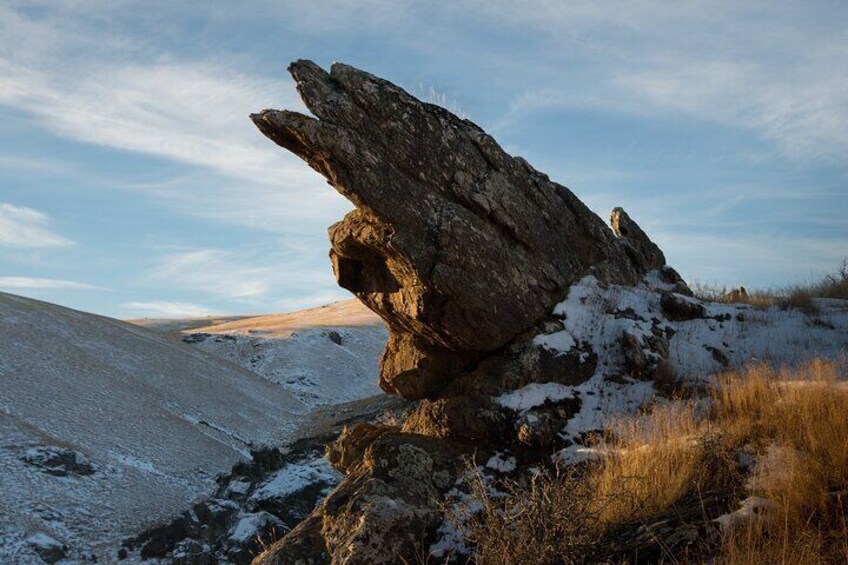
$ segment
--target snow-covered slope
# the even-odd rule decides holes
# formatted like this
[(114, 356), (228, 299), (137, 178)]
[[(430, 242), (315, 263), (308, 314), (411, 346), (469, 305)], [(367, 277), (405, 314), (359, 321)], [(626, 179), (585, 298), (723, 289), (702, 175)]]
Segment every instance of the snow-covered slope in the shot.
[(387, 339), (388, 334), (380, 318), (354, 299), (298, 312), (254, 317), (206, 327), (197, 327), (184, 331), (184, 341), (231, 361), (259, 374), (293, 393), (301, 401), (311, 406), (341, 403), (382, 393), (377, 383), (379, 357)]
[(597, 356), (594, 375), (582, 385), (570, 386), (554, 383), (535, 383), (497, 398), (500, 404), (524, 413), (546, 403), (572, 399), (580, 400), (580, 411), (569, 421), (563, 433), (576, 440), (585, 432), (602, 428), (605, 418), (627, 414), (653, 400), (657, 392), (655, 383), (636, 374), (635, 365), (645, 368), (664, 362), (672, 374), (692, 384), (703, 383), (718, 373), (754, 362), (767, 362), (775, 366), (795, 366), (817, 357), (835, 359), (848, 357), (848, 300), (813, 299), (814, 312), (774, 306), (760, 310), (747, 304), (726, 304), (701, 301), (684, 295), (665, 294), (682, 307), (691, 306), (697, 314), (673, 321), (661, 303), (662, 291), (670, 291), (652, 272), (642, 284), (632, 287), (600, 284), (593, 276), (586, 277), (572, 287), (567, 299), (554, 308), (554, 315), (561, 320), (563, 330), (537, 336), (535, 343), (557, 355), (577, 354), (587, 360), (590, 352)]
[(308, 407), (281, 386), (199, 349), (138, 326), (0, 292), (0, 536), (0, 563), (39, 562), (34, 550), (44, 550), (46, 535), (68, 546), (70, 556), (79, 558), (91, 551), (107, 562), (115, 557), (101, 553), (107, 547), (116, 547), (120, 540), (187, 507), (192, 500), (215, 489), (214, 475), (229, 470), (233, 463), (246, 456), (249, 445), (288, 443)]

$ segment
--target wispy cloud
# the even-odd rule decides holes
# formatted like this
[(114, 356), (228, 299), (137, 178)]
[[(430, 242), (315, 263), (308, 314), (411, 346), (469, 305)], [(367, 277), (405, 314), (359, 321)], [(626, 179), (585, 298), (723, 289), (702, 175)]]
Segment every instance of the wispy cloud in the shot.
[[(802, 158), (841, 158), (848, 149), (848, 76), (834, 70), (848, 67), (848, 30), (835, 22), (846, 20), (844, 7), (817, 10), (802, 2), (777, 6), (769, 2), (690, 2), (670, 4), (656, 0), (619, 1), (599, 3), (565, 3), (534, 0), (519, 5), (508, 1), (476, 1), (479, 11), (513, 26), (527, 26), (552, 48), (536, 65), (540, 86), (529, 88), (515, 98), (508, 122), (531, 110), (550, 107), (595, 108), (646, 115), (669, 113), (751, 130), (776, 143), (784, 154)], [(545, 72), (559, 63), (572, 71), (552, 76)]]
[(73, 245), (73, 241), (57, 234), (50, 229), (50, 219), (47, 215), (31, 208), (4, 203), (0, 205), (0, 247), (29, 248), (36, 248), (59, 247)]
[(54, 6), (51, 17), (33, 18), (9, 7), (0, 8), (0, 103), (29, 114), (38, 125), (56, 135), (78, 141), (144, 153), (200, 167), (253, 183), (308, 182), (310, 175), (296, 159), (276, 150), (256, 132), (247, 115), (271, 104), (303, 109), (290, 80), (280, 76), (270, 80), (246, 74), (220, 56), (214, 60), (178, 59), (164, 53), (152, 56), (143, 38), (107, 35), (73, 11)]
[(266, 309), (281, 310), (314, 305), (327, 299), (340, 299), (346, 296), (345, 291), (337, 291), (329, 265), (323, 261), (316, 264), (309, 256), (310, 243), (293, 240), (284, 242), (275, 241), (258, 244), (247, 249), (233, 251), (211, 248), (189, 249), (166, 253), (157, 260), (156, 264), (143, 273), (137, 282), (149, 289), (174, 289), (221, 304), (227, 304), (230, 309), (253, 310), (261, 306)]
[(121, 305), (125, 308), (146, 317), (181, 318), (189, 318), (209, 316), (212, 313), (210, 309), (196, 304), (184, 302), (156, 301), (148, 302), (131, 302)]
[(72, 281), (57, 279), (8, 276), (10, 277), (0, 277), (0, 289), (12, 291), (27, 290), (109, 290), (103, 287)]
[(247, 264), (234, 253), (217, 249), (198, 249), (166, 255), (160, 260), (159, 264), (147, 272), (146, 278), (153, 284), (165, 284), (187, 290), (192, 290), (223, 298), (236, 299), (255, 299), (265, 295), (271, 286), (274, 279), (274, 272), (272, 268)]
[[(240, 59), (218, 52), (214, 59), (173, 55), (143, 36), (107, 33), (92, 14), (91, 5), (60, 6), (51, 4), (36, 18), (23, 9), (0, 6), (0, 104), (11, 108), (51, 135), (75, 141), (164, 159), (182, 166), (172, 169), (154, 168), (149, 176), (131, 178), (98, 170), (84, 171), (86, 184), (149, 194), (183, 215), (224, 221), (270, 231), (286, 231), (320, 217), (321, 224), (349, 209), (349, 204), (297, 158), (275, 147), (256, 130), (247, 115), (265, 107), (283, 107), (306, 111), (290, 80), (282, 70), (269, 78), (243, 70)], [(45, 166), (31, 159), (2, 157), (17, 167)], [(128, 2), (121, 16), (148, 9)], [(102, 17), (118, 17), (108, 7)]]

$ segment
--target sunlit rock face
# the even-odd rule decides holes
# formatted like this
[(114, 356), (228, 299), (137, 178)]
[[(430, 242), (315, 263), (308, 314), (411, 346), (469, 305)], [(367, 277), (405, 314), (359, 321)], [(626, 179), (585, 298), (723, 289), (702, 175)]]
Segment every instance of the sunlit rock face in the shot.
[(430, 396), (442, 389), (451, 379), (534, 324), (564, 298), (571, 283), (588, 273), (607, 283), (634, 284), (649, 270), (665, 263), (661, 252), (622, 210), (618, 237), (567, 188), (552, 181), (520, 158), (509, 156), (482, 128), (439, 107), (419, 101), (391, 83), (344, 64), (334, 64), (329, 73), (309, 61), (295, 61), (289, 68), (305, 103), (315, 118), (284, 110), (266, 110), (251, 117), (266, 136), (303, 159), (357, 208), (330, 228), (331, 260), (338, 282), (383, 317), (392, 333), (382, 361), (381, 384), (385, 390), (411, 398)]
[[(289, 67), (312, 117), (288, 111), (266, 110), (251, 117), (264, 135), (302, 158), (357, 208), (329, 229), (332, 267), (339, 283), (384, 319), (391, 333), (380, 364), (380, 384), (386, 391), (420, 401), (403, 422), (393, 426), (355, 425), (328, 448), (329, 459), (346, 477), (311, 516), (256, 560), (258, 564), (307, 563), (378, 563), (417, 562), (441, 525), (440, 503), (459, 481), (467, 455), (489, 456), (506, 451), (516, 454), (505, 467), (517, 472), (544, 461), (564, 441), (560, 429), (594, 405), (575, 391), (595, 378), (601, 357), (590, 344), (567, 339), (563, 320), (553, 312), (577, 282), (588, 279), (606, 287), (639, 285), (649, 272), (663, 285), (684, 284), (666, 262), (661, 251), (623, 210), (614, 210), (611, 229), (567, 188), (553, 182), (522, 159), (508, 155), (479, 127), (437, 106), (420, 102), (393, 84), (347, 65), (335, 64), (328, 73), (310, 61), (297, 61)], [(640, 365), (642, 379), (649, 380), (657, 363), (652, 356)], [(639, 392), (649, 392), (651, 383), (642, 383)]]

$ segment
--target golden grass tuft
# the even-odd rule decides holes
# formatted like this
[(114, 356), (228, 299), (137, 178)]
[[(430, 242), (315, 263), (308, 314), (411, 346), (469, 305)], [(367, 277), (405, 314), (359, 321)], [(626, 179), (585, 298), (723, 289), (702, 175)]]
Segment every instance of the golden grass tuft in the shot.
[(589, 480), (598, 496), (608, 500), (599, 516), (602, 526), (610, 526), (643, 519), (664, 511), (692, 489), (693, 485), (705, 482), (705, 469), (701, 467), (702, 447), (697, 439), (702, 425), (695, 416), (695, 407), (690, 401), (656, 408), (650, 413), (616, 421), (610, 427), (604, 464), (593, 470)]
[(736, 289), (729, 289), (725, 286), (715, 285), (696, 281), (690, 284), (695, 296), (703, 300), (730, 303), (745, 303), (759, 309), (774, 307), (785, 309), (797, 309), (811, 316), (820, 313), (813, 299), (818, 298), (848, 299), (848, 258), (846, 258), (840, 267), (832, 272), (825, 275), (819, 280), (811, 283), (794, 285), (774, 290), (753, 290), (741, 295)]
[[(613, 422), (598, 450), (606, 455), (581, 476), (544, 474), (527, 486), (513, 485), (495, 498), (481, 486), (471, 496), (485, 508), (471, 524), (469, 538), (481, 550), (478, 563), (577, 563), (600, 544), (602, 538), (629, 524), (643, 524), (677, 511), (682, 501), (692, 501), (705, 492), (725, 492), (733, 503), (723, 511), (733, 511), (748, 496), (764, 497), (773, 504), (762, 520), (749, 521), (718, 536), (718, 527), (705, 515), (700, 518), (704, 530), (714, 532), (718, 542), (703, 540), (703, 558), (730, 565), (764, 563), (797, 564), (848, 563), (848, 389), (844, 365), (819, 359), (796, 369), (774, 369), (762, 364), (720, 376), (708, 402), (682, 401), (654, 408), (651, 412)], [(742, 449), (757, 454), (753, 471), (740, 470), (736, 457)], [(550, 541), (573, 535), (574, 545)], [(692, 557), (671, 556), (669, 560), (685, 562)]]
[(480, 510), (476, 513), (463, 512), (462, 517), (456, 517), (463, 521), (469, 542), (476, 547), (476, 565), (567, 565), (584, 563), (592, 553), (601, 533), (597, 518), (600, 498), (590, 491), (592, 485), (573, 474), (543, 471), (524, 484), (504, 479), (497, 484), (498, 494), (493, 497), (490, 485), (477, 473), (470, 471), (471, 499)]
[(771, 369), (762, 365), (750, 368), (743, 373), (724, 376), (717, 394), (714, 416), (728, 432), (730, 441), (738, 444), (744, 441), (754, 445), (759, 456), (757, 466), (748, 481), (749, 491), (775, 503), (776, 507), (766, 524), (755, 525), (728, 536), (724, 547), (728, 563), (833, 563), (848, 562), (848, 544), (846, 522), (848, 492), (848, 387), (839, 378), (845, 369), (838, 364), (819, 360), (810, 363), (796, 371)]

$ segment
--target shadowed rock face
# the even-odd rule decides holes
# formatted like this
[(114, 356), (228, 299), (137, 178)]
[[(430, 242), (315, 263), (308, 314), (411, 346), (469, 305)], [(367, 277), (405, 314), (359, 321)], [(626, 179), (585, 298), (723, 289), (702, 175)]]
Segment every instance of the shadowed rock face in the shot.
[(389, 82), (344, 64), (334, 64), (328, 73), (310, 61), (296, 61), (289, 69), (307, 106), (316, 118), (285, 110), (266, 110), (251, 117), (260, 130), (276, 143), (298, 155), (357, 207), (329, 229), (332, 265), (339, 283), (385, 319), (391, 333), (381, 366), (381, 384), (385, 390), (411, 398), (431, 396), (443, 388), (450, 379), (529, 328), (565, 296), (571, 283), (588, 273), (610, 283), (633, 284), (646, 272), (665, 263), (660, 251), (622, 210), (618, 237), (568, 189), (553, 182), (522, 159), (508, 155), (478, 126), (434, 105), (423, 103)]

